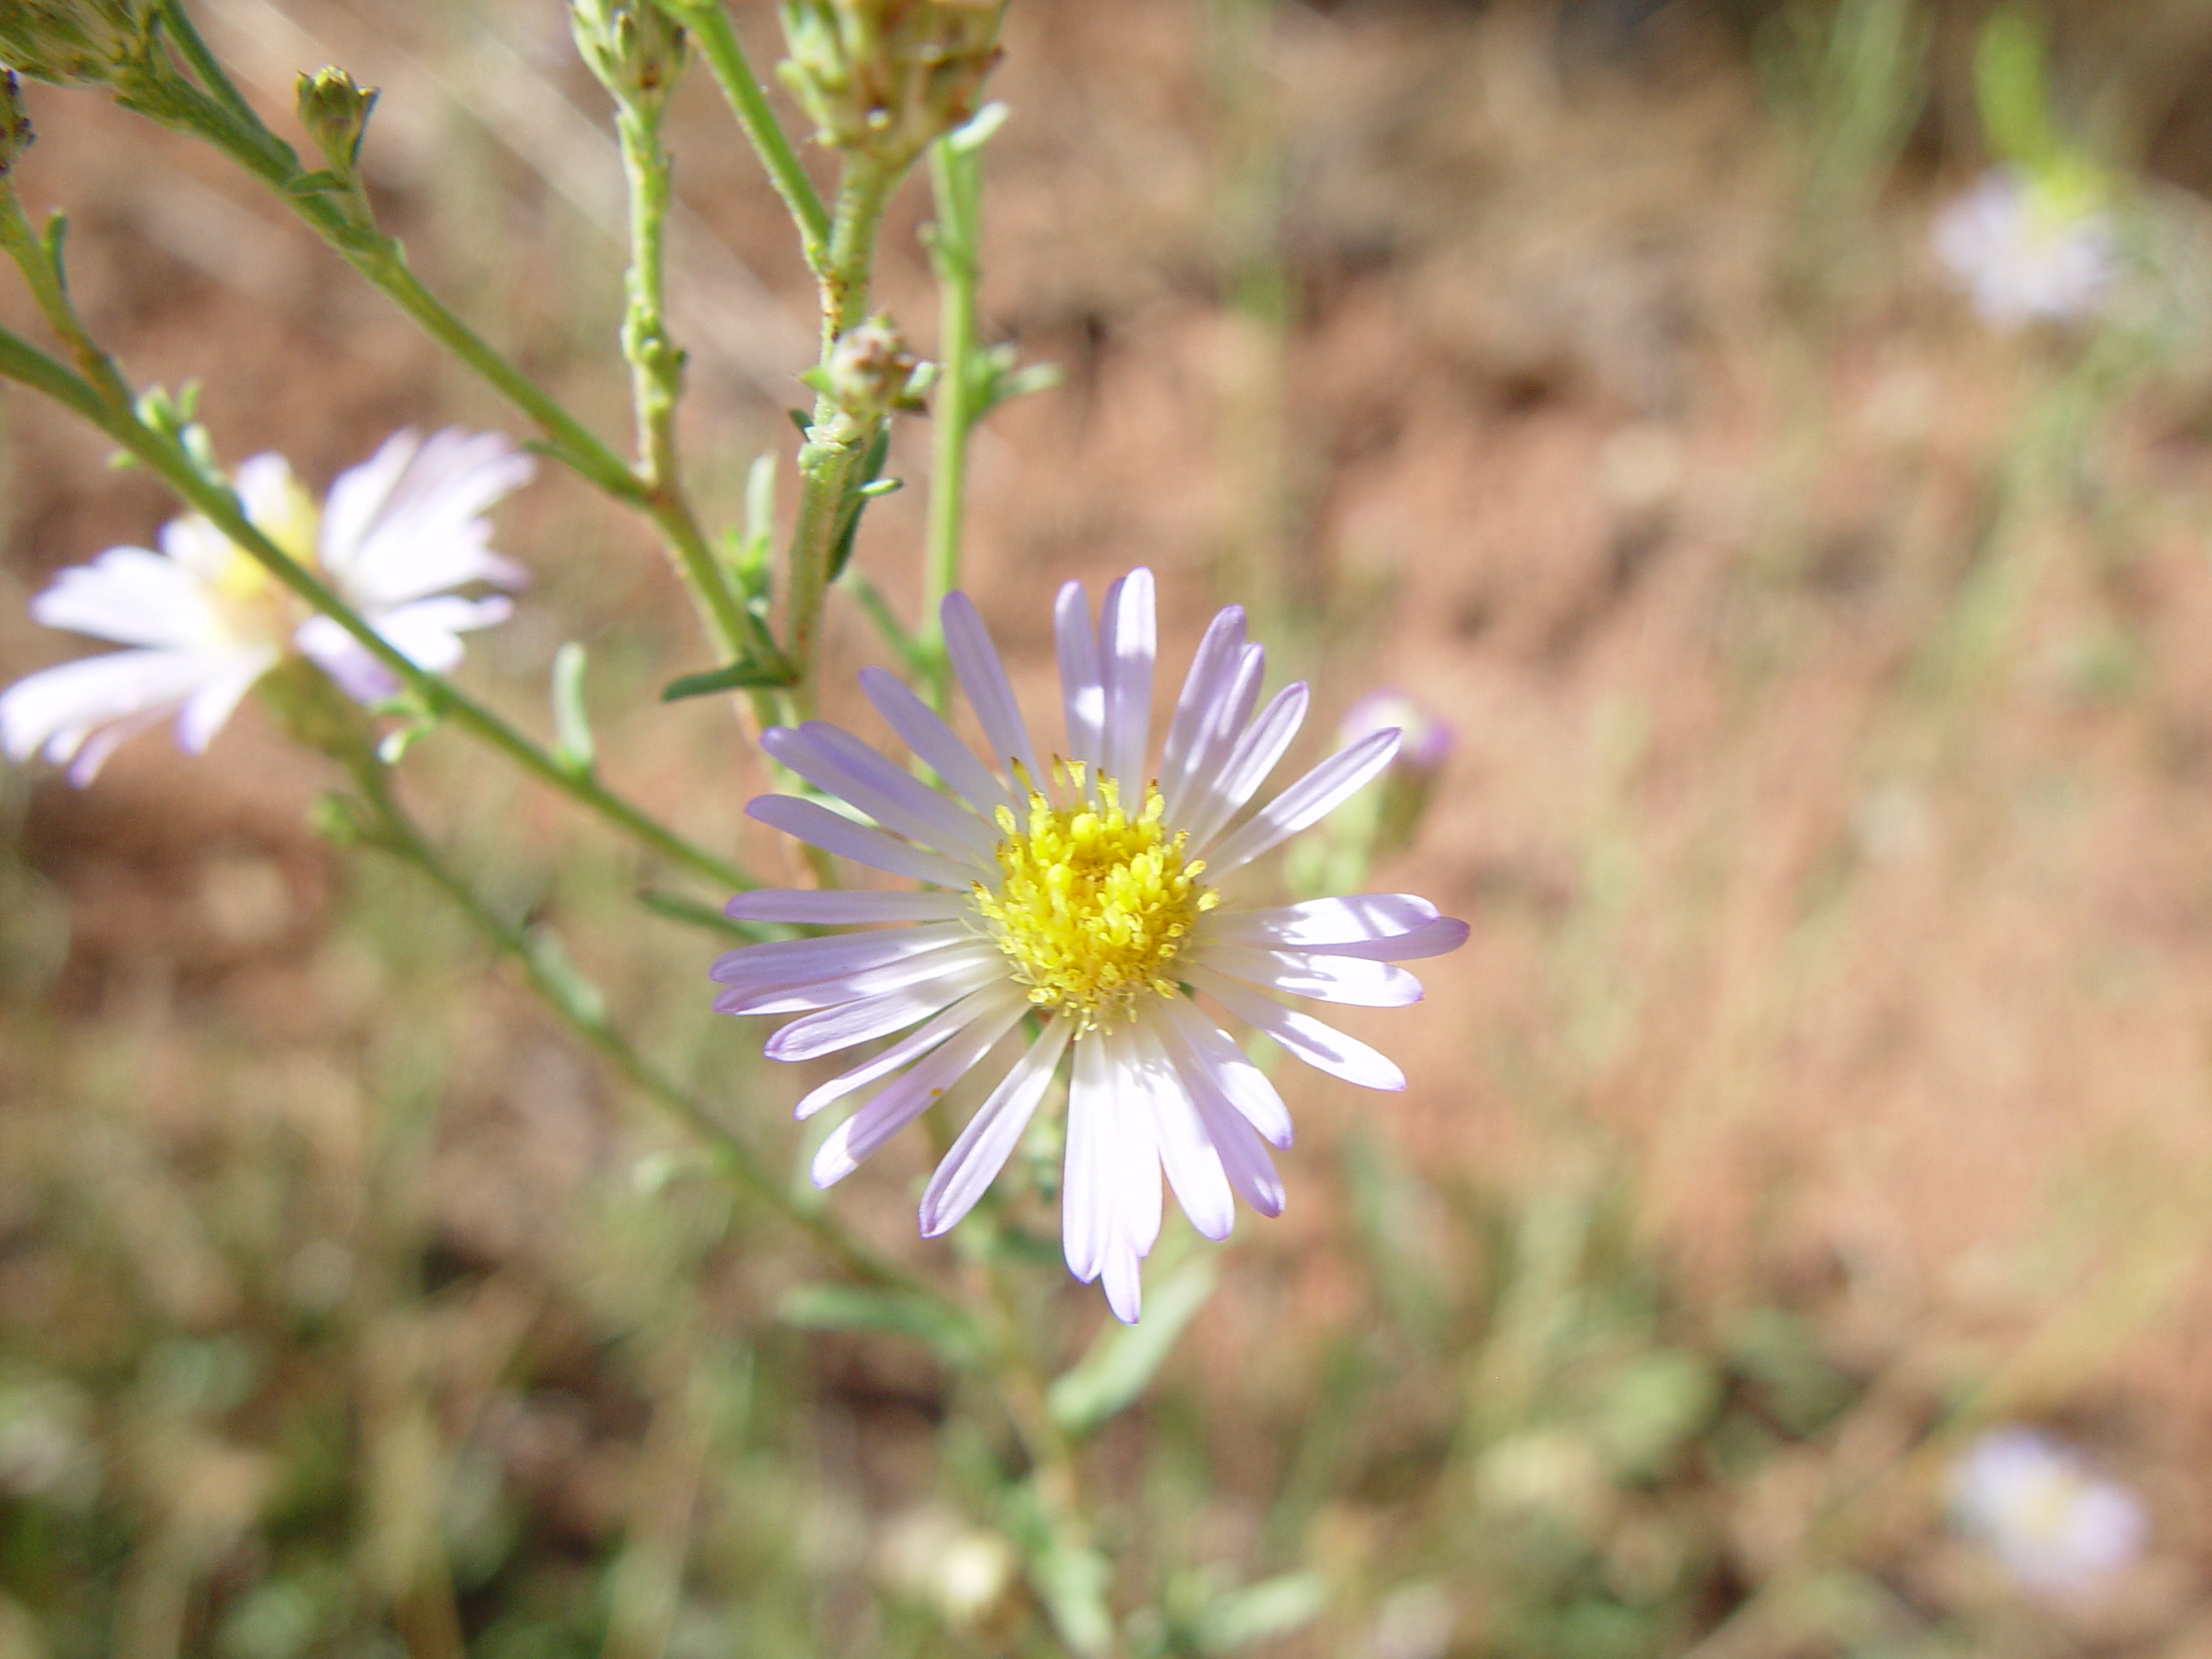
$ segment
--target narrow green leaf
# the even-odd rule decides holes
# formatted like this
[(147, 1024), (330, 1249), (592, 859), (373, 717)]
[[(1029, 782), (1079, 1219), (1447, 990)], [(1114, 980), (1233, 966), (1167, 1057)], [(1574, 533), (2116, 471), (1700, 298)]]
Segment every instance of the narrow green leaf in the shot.
[(950, 1367), (973, 1363), (981, 1346), (969, 1320), (950, 1306), (897, 1291), (834, 1284), (798, 1286), (785, 1295), (777, 1313), (780, 1322), (797, 1328), (823, 1331), (858, 1331), (904, 1337), (920, 1342)]
[(1181, 1332), (1212, 1294), (1218, 1283), (1218, 1268), (1211, 1255), (1201, 1255), (1185, 1264), (1150, 1293), (1142, 1319), (1134, 1326), (1110, 1323), (1080, 1362), (1052, 1382), (1046, 1402), (1055, 1421), (1071, 1435), (1084, 1436), (1137, 1401), (1169, 1355)]
[(1094, 1549), (1074, 1548), (1055, 1538), (1031, 1564), (1031, 1581), (1060, 1637), (1070, 1649), (1084, 1659), (1108, 1652), (1113, 1644), (1114, 1623), (1106, 1596), (1112, 1577), (1110, 1563)]
[(585, 704), (583, 688), (587, 661), (586, 648), (574, 640), (560, 645), (553, 660), (551, 673), (551, 699), (556, 734), (556, 757), (566, 768), (579, 775), (588, 774), (595, 766), (595, 746)]
[(664, 918), (745, 943), (760, 943), (788, 937), (788, 931), (732, 919), (715, 906), (679, 895), (647, 888), (637, 894), (637, 900), (643, 908)]
[(748, 658), (722, 668), (680, 677), (662, 689), (660, 702), (670, 702), (734, 690), (780, 688), (794, 683), (795, 676), (788, 664), (763, 664)]

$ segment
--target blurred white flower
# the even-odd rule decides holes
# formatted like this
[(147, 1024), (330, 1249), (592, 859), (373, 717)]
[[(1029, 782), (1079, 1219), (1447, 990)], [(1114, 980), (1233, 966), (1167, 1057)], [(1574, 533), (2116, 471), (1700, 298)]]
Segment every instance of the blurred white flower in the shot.
[(1954, 1519), (1962, 1530), (1988, 1544), (2020, 1588), (2032, 1594), (2061, 1599), (2082, 1594), (2136, 1557), (2145, 1541), (2148, 1522), (2140, 1501), (2129, 1488), (2092, 1476), (2080, 1454), (2046, 1434), (2014, 1426), (1986, 1433), (1955, 1462), (1949, 1475)]
[[(41, 752), (83, 785), (127, 737), (174, 714), (181, 748), (202, 753), (254, 683), (292, 651), (312, 659), (357, 700), (372, 702), (398, 689), (391, 673), (333, 620), (315, 615), (206, 518), (192, 514), (163, 526), (159, 551), (129, 546), (109, 549), (88, 565), (63, 569), (30, 606), (35, 620), (133, 647), (60, 665), (28, 677), (0, 695), (0, 745), (16, 761)], [(534, 463), (503, 435), (452, 429), (423, 439), (411, 429), (393, 434), (368, 461), (340, 475), (320, 511), (276, 454), (258, 454), (238, 467), (234, 482), (245, 516), (283, 549), (320, 574), (394, 646), (428, 671), (450, 670), (463, 654), (459, 634), (499, 622), (512, 609), (504, 595), (469, 599), (448, 591), (473, 582), (513, 588), (525, 581), (521, 569), (491, 551), (486, 510), (530, 480)]]
[(2010, 331), (2037, 319), (2063, 319), (2083, 316), (2096, 308), (2118, 269), (2117, 248), (2111, 216), (2098, 206), (2095, 192), (2065, 179), (2049, 182), (2018, 170), (1996, 168), (1941, 212), (1932, 238), (1937, 254), (1967, 288), (1976, 311), (1993, 326)]

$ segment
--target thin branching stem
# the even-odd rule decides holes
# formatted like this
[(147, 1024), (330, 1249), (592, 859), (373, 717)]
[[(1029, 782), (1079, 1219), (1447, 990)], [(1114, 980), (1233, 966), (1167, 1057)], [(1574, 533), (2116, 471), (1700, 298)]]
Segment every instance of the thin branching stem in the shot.
[(940, 291), (939, 373), (932, 395), (932, 465), (928, 508), (924, 603), (915, 635), (931, 701), (941, 715), (949, 708), (951, 684), (949, 660), (944, 652), (940, 615), (943, 601), (959, 583), (967, 455), (975, 416), (978, 260), (976, 214), (969, 181), (963, 175), (974, 163), (956, 151), (951, 138), (940, 138), (930, 147), (930, 173), (938, 211), (930, 251)]
[(231, 488), (202, 474), (176, 440), (145, 423), (129, 399), (106, 398), (91, 383), (10, 332), (0, 329), (0, 377), (27, 385), (74, 411), (105, 432), (313, 609), (330, 617), (404, 683), (429, 715), (450, 721), (612, 824), (644, 847), (721, 887), (742, 889), (757, 885), (744, 871), (678, 835), (610, 790), (589, 772), (569, 766), (442, 677), (423, 670), (390, 644), (333, 588), (286, 553), (245, 516)]

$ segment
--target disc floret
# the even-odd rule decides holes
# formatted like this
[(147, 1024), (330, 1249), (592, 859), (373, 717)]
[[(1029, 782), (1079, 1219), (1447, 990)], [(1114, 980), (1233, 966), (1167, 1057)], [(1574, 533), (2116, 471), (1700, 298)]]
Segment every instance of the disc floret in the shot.
[(1119, 1023), (1141, 995), (1178, 994), (1173, 968), (1198, 917), (1217, 904), (1217, 895), (1198, 881), (1205, 861), (1186, 857), (1188, 834), (1165, 827), (1165, 801), (1156, 784), (1147, 788), (1141, 810), (1130, 814), (1116, 780), (1100, 773), (1087, 793), (1082, 763), (1060, 763), (1052, 770), (1074, 804), (1059, 807), (1040, 790), (1030, 791), (1026, 823), (1007, 806), (995, 815), (1003, 836), (995, 854), (1001, 880), (996, 892), (978, 882), (974, 901), (992, 939), (1012, 963), (1033, 1005), (1071, 1017), (1081, 1032)]

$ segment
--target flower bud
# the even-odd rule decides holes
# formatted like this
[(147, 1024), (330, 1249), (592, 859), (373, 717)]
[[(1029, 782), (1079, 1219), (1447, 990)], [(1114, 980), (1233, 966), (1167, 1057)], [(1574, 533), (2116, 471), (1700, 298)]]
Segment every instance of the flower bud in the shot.
[(63, 86), (108, 85), (124, 69), (145, 62), (150, 54), (155, 9), (149, 0), (6, 0), (0, 3), (0, 61), (32, 79)]
[(783, 15), (789, 54), (779, 72), (815, 124), (819, 143), (865, 154), (895, 169), (907, 165), (931, 142), (966, 123), (976, 111), (983, 82), (1001, 54), (998, 36), (1004, 0), (785, 0)]
[(357, 167), (359, 151), (369, 117), (379, 94), (376, 88), (361, 88), (346, 72), (334, 66), (298, 76), (295, 95), (298, 120), (327, 160), (333, 171), (349, 177)]
[(650, 0), (570, 0), (571, 26), (579, 52), (592, 73), (620, 104), (653, 113), (663, 105), (682, 72), (687, 56), (683, 29)]
[(1437, 713), (1409, 696), (1395, 691), (1376, 691), (1360, 699), (1344, 716), (1338, 729), (1338, 744), (1347, 746), (1376, 731), (1395, 727), (1402, 733), (1400, 748), (1379, 783), (1370, 855), (1383, 858), (1411, 845), (1437, 779), (1456, 742), (1452, 728)]
[(843, 414), (863, 424), (895, 408), (912, 407), (917, 376), (923, 366), (887, 315), (878, 315), (841, 336), (834, 346), (816, 389), (824, 393)]

